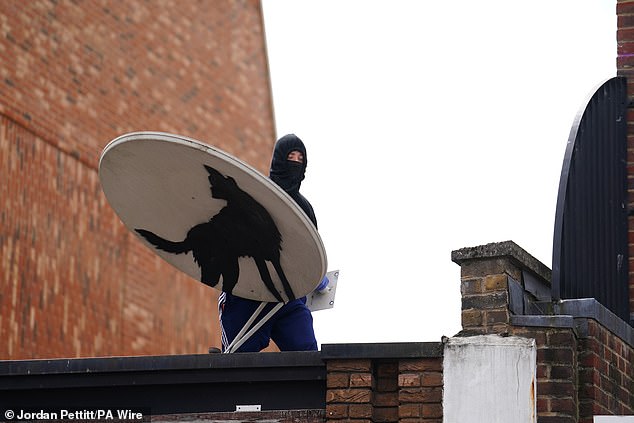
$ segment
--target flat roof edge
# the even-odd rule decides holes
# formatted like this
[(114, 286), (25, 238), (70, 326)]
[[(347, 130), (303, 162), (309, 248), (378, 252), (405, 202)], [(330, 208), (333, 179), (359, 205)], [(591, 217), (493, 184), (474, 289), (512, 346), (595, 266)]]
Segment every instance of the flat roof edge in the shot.
[(443, 356), (443, 346), (442, 342), (403, 342), (399, 343), (367, 343), (345, 344), (322, 344), (322, 359), (326, 360), (335, 359), (382, 359), (417, 358), (438, 358)]
[(107, 373), (122, 372), (174, 370), (215, 369), (254, 368), (298, 367), (323, 366), (320, 353), (316, 351), (304, 352), (250, 353), (220, 354), (173, 355), (157, 356), (133, 356), (51, 359), (19, 360), (0, 360), (0, 376), (14, 375), (57, 374)]

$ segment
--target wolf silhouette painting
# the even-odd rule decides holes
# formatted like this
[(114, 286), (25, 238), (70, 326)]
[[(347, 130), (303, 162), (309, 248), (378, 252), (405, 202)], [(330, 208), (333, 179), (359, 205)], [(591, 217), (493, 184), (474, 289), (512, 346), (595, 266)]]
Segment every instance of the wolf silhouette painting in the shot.
[(183, 241), (173, 241), (167, 240), (145, 229), (134, 230), (158, 249), (174, 254), (181, 254), (191, 251), (195, 261), (201, 270), (201, 282), (213, 287), (217, 285), (222, 277), (223, 291), (231, 293), (239, 280), (239, 257), (249, 257), (254, 260), (262, 281), (270, 293), (280, 302), (284, 300), (274, 285), (266, 261), (271, 263), (281, 281), (288, 301), (294, 300), (295, 296), (280, 264), (280, 256), (282, 237), (271, 216), (265, 208), (252, 197), (238, 186), (234, 179), (229, 176), (224, 176), (214, 168), (204, 165), (211, 185), (211, 197), (226, 200), (227, 204), (214, 216), (209, 221), (192, 226)]

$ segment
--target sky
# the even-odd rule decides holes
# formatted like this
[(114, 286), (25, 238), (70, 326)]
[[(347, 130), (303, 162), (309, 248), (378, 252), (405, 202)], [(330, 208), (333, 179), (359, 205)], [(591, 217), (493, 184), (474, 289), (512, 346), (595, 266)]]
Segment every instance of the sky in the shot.
[(335, 308), (313, 313), (317, 343), (410, 342), (437, 342), (460, 331), (460, 267), (451, 261), (451, 250), (510, 239), (550, 268), (555, 210), (564, 152), (573, 121), (600, 83), (616, 75), (616, 2), (612, 0), (535, 0), (531, 1), (487, 0), (417, 1), (411, 0), (262, 0), (277, 134), (295, 133), (307, 144), (308, 168), (301, 190), (314, 206), (330, 269), (340, 271)]

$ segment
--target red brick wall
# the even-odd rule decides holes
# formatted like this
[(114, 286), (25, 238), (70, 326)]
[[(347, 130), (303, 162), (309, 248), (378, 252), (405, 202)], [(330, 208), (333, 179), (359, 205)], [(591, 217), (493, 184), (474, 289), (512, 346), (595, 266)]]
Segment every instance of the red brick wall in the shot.
[(140, 130), (155, 130), (177, 133), (211, 143), (266, 172), (275, 135), (260, 6), (257, 0), (232, 1), (154, 0), (72, 2), (6, 0), (0, 3), (0, 257), (0, 359), (117, 355), (203, 353), (211, 345), (219, 345), (215, 291), (190, 279), (163, 262), (130, 235), (109, 207), (100, 187), (96, 170), (100, 152), (108, 141), (123, 133)]
[(540, 423), (568, 422), (573, 423), (578, 421), (577, 409), (576, 354), (577, 342), (571, 329), (514, 327), (511, 323), (510, 318), (508, 286), (509, 277), (518, 281), (522, 279), (521, 269), (508, 258), (491, 258), (493, 259), (469, 260), (461, 264), (462, 320), (462, 333), (466, 335), (495, 334), (515, 335), (535, 339), (537, 347), (537, 410)]
[[(617, 33), (617, 75), (627, 77), (627, 89), (630, 102), (634, 97), (634, 53), (634, 1), (630, 0), (619, 0), (617, 3), (617, 24), (618, 28)], [(629, 210), (634, 210), (634, 109), (628, 109), (627, 124), (628, 129), (627, 140), (628, 145), (627, 152)], [(630, 309), (631, 317), (634, 312), (634, 216), (629, 216), (629, 287)]]
[(360, 359), (356, 360), (335, 360), (327, 362), (326, 420), (346, 420), (371, 421), (373, 408), (372, 403), (372, 387), (374, 383), (372, 364), (371, 359)]
[(372, 417), (374, 422), (393, 422), (399, 420), (399, 407), (400, 403), (399, 382), (399, 362), (396, 360), (388, 360), (374, 363), (374, 390), (372, 400), (373, 410)]
[(426, 358), (400, 360), (398, 365), (399, 417), (399, 422), (442, 422), (443, 418), (442, 391), (443, 384), (442, 359)]
[[(573, 326), (571, 316), (514, 314), (510, 306), (509, 283), (524, 283), (524, 273), (544, 267), (518, 247), (502, 250), (507, 242), (461, 250), (453, 253), (454, 260), (461, 265), (462, 319), (462, 335), (497, 334), (519, 336), (535, 339), (537, 350), (537, 405), (538, 423), (592, 423), (594, 415), (634, 415), (634, 348), (595, 319), (584, 317), (577, 317)], [(531, 324), (514, 323), (513, 317), (543, 318)], [(525, 292), (524, 303), (527, 309), (531, 309), (529, 302), (537, 301)], [(539, 279), (545, 285), (549, 285), (550, 281), (534, 272), (532, 278)], [(564, 324), (557, 318), (570, 319), (569, 324)], [(547, 309), (546, 302), (541, 302), (540, 307)], [(540, 275), (549, 272), (537, 271)]]
[(327, 360), (326, 421), (364, 422), (418, 422), (441, 423), (443, 418), (442, 405), (442, 356), (431, 358), (371, 359), (347, 359)]
[(579, 402), (577, 372), (577, 348), (578, 342), (572, 329), (566, 328), (550, 328), (512, 327), (511, 333), (515, 336), (520, 336), (535, 339), (537, 348), (537, 361), (536, 374), (537, 380), (536, 405), (539, 423), (561, 423), (566, 422), (575, 423), (579, 421)]
[[(634, 415), (634, 349), (595, 321), (590, 321), (588, 329), (589, 337), (581, 341), (580, 355), (579, 386), (580, 414), (584, 416), (605, 415), (613, 411), (618, 415)], [(583, 423), (592, 423), (592, 419), (588, 418), (579, 421)]]
[(192, 414), (156, 415), (151, 416), (151, 421), (156, 422), (195, 421), (200, 423), (233, 422), (269, 423), (271, 422), (282, 423), (324, 423), (324, 410), (278, 410), (280, 411), (240, 412), (193, 413)]

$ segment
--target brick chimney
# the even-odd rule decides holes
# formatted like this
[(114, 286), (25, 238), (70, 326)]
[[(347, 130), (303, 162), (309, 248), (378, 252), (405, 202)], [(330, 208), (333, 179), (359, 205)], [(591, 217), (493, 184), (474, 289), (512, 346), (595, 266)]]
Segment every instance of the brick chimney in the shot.
[[(617, 3), (617, 55), (617, 75), (627, 77), (628, 98), (631, 105), (634, 93), (634, 1), (630, 0), (619, 0)], [(629, 107), (627, 117), (627, 140), (628, 148), (627, 158), (628, 180), (628, 208), (630, 215), (628, 224), (629, 256), (629, 290), (630, 312), (630, 321), (634, 321), (634, 268), (633, 264), (634, 254), (634, 216), (631, 215), (634, 208), (634, 109)]]

